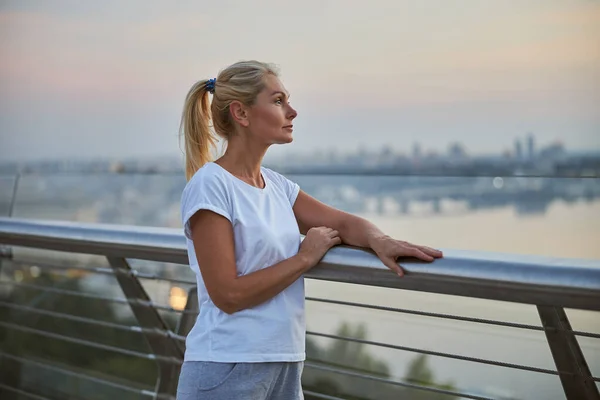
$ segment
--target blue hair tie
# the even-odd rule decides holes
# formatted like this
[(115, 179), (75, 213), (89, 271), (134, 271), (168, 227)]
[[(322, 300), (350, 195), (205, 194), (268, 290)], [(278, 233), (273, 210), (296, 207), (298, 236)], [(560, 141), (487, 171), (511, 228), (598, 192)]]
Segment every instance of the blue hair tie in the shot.
[(206, 90), (212, 94), (214, 94), (215, 90), (216, 78), (211, 78), (213, 79), (209, 79), (206, 83)]

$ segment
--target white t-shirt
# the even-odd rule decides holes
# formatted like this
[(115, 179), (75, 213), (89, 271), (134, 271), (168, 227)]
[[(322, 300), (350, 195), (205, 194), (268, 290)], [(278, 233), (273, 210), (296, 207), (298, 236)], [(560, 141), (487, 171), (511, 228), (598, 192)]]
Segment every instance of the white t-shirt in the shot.
[(233, 226), (236, 264), (238, 277), (270, 266), (296, 255), (301, 241), (300, 231), (292, 209), (299, 192), (299, 186), (281, 175), (261, 166), (265, 187), (261, 189), (248, 184), (231, 174), (216, 163), (207, 163), (188, 182), (182, 193), (181, 209), (190, 267), (196, 274), (198, 287), (199, 315), (186, 340), (185, 360), (194, 361), (239, 362), (295, 362), (305, 360), (305, 334), (304, 281), (302, 277), (273, 298), (257, 306), (228, 315), (214, 305), (208, 294), (200, 272), (191, 236), (189, 218), (200, 209), (210, 210), (228, 219)]

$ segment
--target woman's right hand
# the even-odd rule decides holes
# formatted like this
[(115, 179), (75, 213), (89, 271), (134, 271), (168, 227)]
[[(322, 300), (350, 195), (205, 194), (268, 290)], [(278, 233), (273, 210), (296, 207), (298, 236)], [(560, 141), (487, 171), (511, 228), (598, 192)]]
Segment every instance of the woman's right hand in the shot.
[(301, 257), (306, 260), (310, 268), (314, 267), (324, 256), (329, 249), (336, 245), (341, 244), (341, 239), (338, 231), (327, 227), (314, 227), (309, 230), (300, 246), (298, 254)]

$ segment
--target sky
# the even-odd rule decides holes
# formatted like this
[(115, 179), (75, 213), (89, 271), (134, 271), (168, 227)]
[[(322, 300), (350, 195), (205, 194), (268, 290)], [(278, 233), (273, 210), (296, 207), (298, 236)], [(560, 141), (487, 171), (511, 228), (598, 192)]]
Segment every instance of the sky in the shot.
[(256, 59), (277, 64), (299, 115), (295, 123), (294, 143), (272, 149), (275, 156), (320, 149), (348, 152), (363, 148), (376, 150), (385, 146), (408, 153), (416, 141), (424, 148), (444, 152), (452, 141), (462, 141), (470, 153), (498, 153), (513, 146), (514, 139), (533, 131), (540, 146), (560, 139), (569, 150), (600, 149), (600, 0), (381, 0), (361, 1), (331, 0), (276, 1), (258, 0), (180, 1), (176, 2), (140, 0), (88, 2), (75, 0), (37, 1), (0, 0), (0, 161), (52, 159), (121, 158), (182, 155), (177, 131), (184, 97), (195, 81), (216, 76), (220, 69), (241, 59)]

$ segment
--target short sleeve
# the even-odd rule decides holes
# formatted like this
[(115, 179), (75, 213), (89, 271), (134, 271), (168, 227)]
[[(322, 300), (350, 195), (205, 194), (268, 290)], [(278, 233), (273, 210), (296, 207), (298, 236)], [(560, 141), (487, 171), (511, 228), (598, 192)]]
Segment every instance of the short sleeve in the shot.
[(284, 177), (286, 183), (288, 196), (290, 200), (290, 204), (293, 206), (294, 205), (300, 191), (300, 188), (298, 184)]
[(205, 171), (200, 171), (187, 184), (182, 194), (181, 205), (181, 213), (185, 236), (191, 240), (191, 230), (189, 222), (192, 216), (199, 210), (208, 210), (220, 215), (232, 221), (231, 205), (227, 189), (226, 183), (220, 176), (213, 174), (201, 173)]
[(297, 183), (290, 180), (284, 176), (276, 172), (269, 169), (265, 168), (268, 172), (270, 176), (276, 183), (279, 186), (283, 189), (290, 202), (290, 205), (293, 207), (296, 200), (300, 191), (300, 187)]

